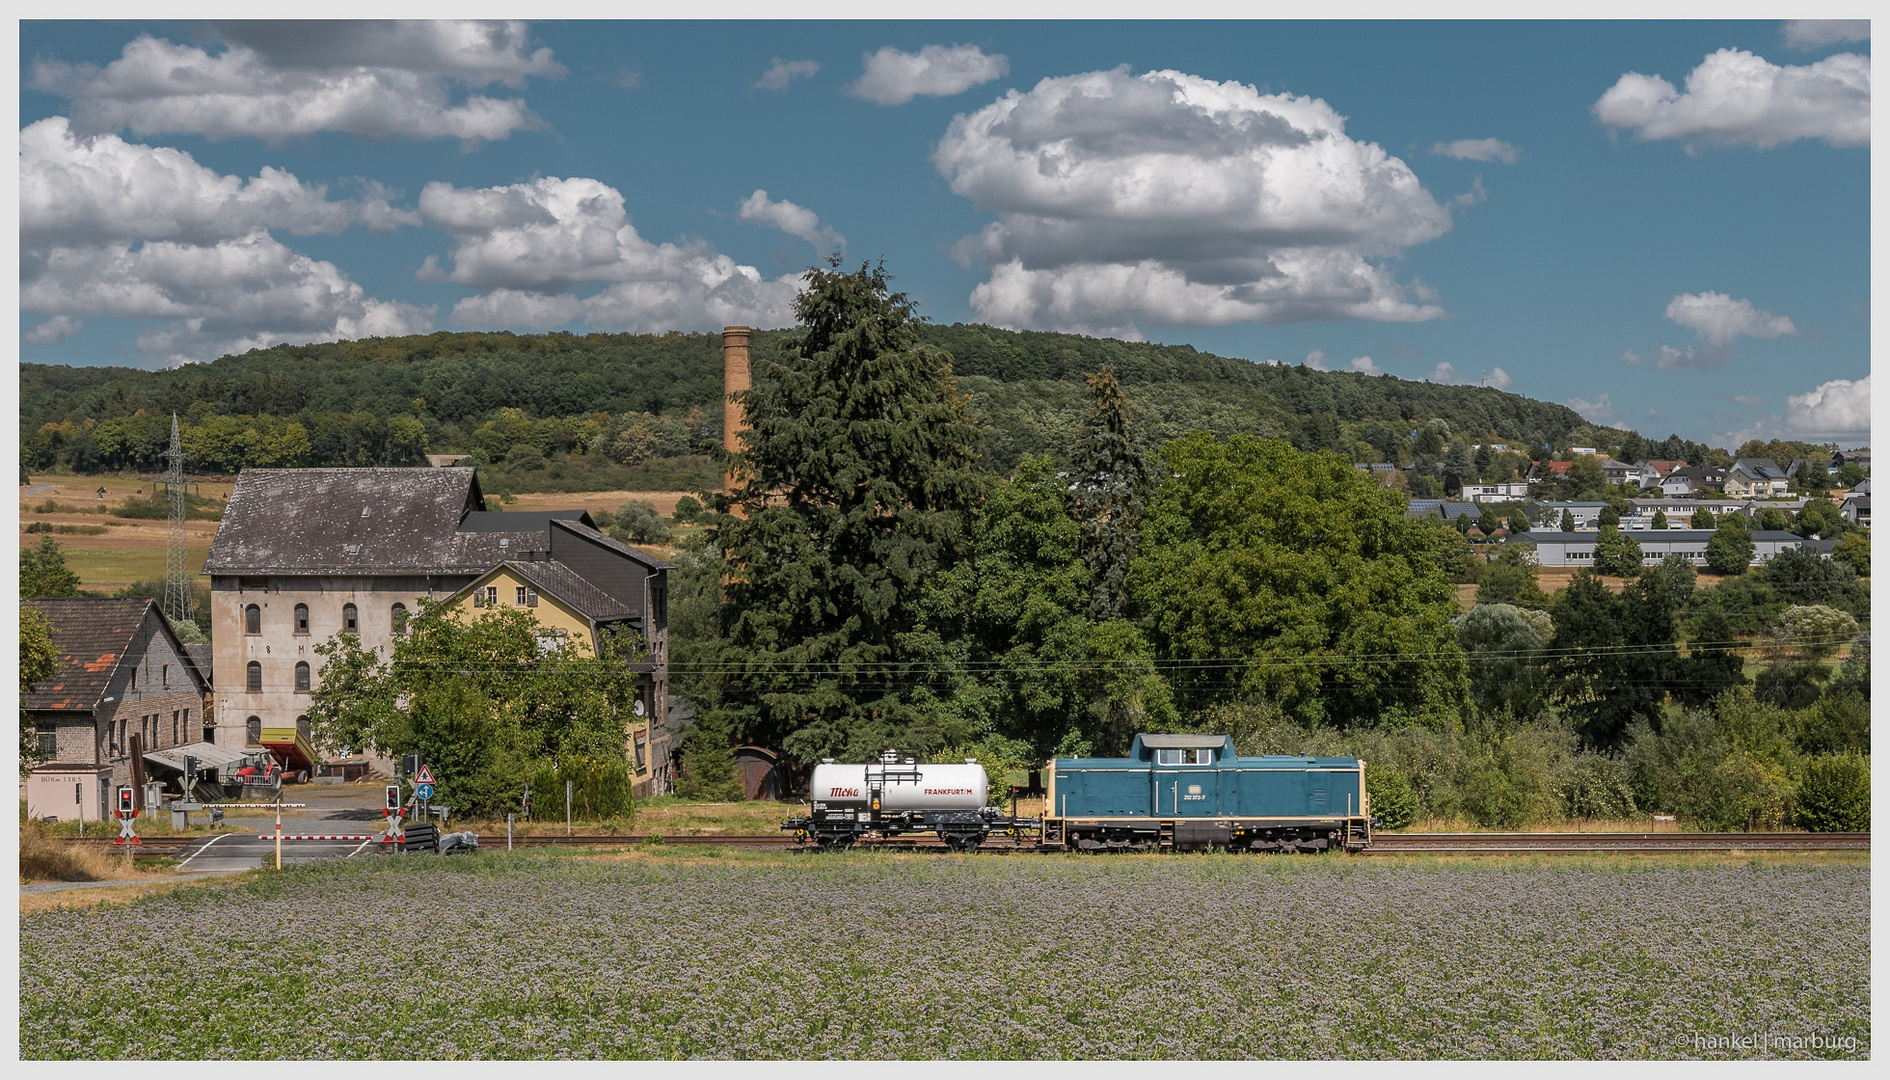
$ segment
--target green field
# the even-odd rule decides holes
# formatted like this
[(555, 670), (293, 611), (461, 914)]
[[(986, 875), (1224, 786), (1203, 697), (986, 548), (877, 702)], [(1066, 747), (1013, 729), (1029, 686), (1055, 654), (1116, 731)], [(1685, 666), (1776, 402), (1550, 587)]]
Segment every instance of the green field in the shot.
[[(539, 854), (379, 858), (316, 865), (102, 907), (23, 914), (20, 924), (20, 1054), (27, 1058), (823, 1058), (1822, 1057), (1867, 1058), (1870, 1052), (1868, 859), (1565, 859), (1458, 861), (1227, 856), (1057, 857), (857, 854), (791, 855), (676, 849), (592, 858)], [(1765, 1048), (1727, 1048), (1722, 1039), (1760, 1035)], [(173, 993), (178, 971), (210, 974)]]

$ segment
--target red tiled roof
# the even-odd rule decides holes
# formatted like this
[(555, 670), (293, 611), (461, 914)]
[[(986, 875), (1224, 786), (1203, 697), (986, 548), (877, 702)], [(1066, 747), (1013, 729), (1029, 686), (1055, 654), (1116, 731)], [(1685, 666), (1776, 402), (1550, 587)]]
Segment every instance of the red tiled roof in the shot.
[(51, 622), (53, 643), (60, 655), (59, 666), (52, 676), (38, 683), (33, 691), (22, 695), (22, 708), (42, 710), (91, 710), (98, 706), (118, 666), (146, 618), (155, 614), (155, 600), (148, 598), (103, 599), (81, 598), (73, 599), (33, 599), (22, 602), (39, 610)]

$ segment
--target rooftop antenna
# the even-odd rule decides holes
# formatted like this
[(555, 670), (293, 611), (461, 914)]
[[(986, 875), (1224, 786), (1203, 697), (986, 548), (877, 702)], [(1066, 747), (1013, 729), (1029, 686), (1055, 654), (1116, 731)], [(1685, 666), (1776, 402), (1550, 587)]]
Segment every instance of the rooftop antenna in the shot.
[(191, 619), (191, 596), (188, 570), (186, 522), (187, 502), (183, 466), (184, 455), (181, 446), (180, 430), (177, 417), (174, 412), (169, 450), (163, 455), (170, 465), (166, 484), (169, 501), (166, 580), (162, 609), (174, 625)]

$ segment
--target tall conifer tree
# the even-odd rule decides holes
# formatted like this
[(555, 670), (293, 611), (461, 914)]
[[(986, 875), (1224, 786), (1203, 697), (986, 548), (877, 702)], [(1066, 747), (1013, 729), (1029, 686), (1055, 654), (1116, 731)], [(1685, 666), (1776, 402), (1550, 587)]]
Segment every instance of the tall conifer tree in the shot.
[(1107, 620), (1120, 616), (1126, 598), (1128, 570), (1136, 552), (1140, 524), (1148, 497), (1155, 487), (1153, 472), (1139, 440), (1129, 425), (1129, 407), (1112, 368), (1105, 365), (1100, 372), (1086, 377), (1093, 399), (1082, 437), (1072, 452), (1074, 478), (1071, 487), (1073, 509), (1081, 527), (1080, 549), (1092, 572), (1090, 619)]
[(810, 271), (795, 307), (800, 329), (774, 355), (756, 355), (754, 388), (741, 396), (750, 427), (734, 460), (733, 514), (718, 518), (718, 540), (725, 559), (725, 714), (740, 735), (782, 747), (795, 758), (870, 755), (888, 747), (925, 751), (963, 735), (943, 729), (934, 701), (936, 675), (909, 641), (924, 583), (957, 559), (981, 483), (972, 468), (977, 431), (954, 384), (949, 353), (919, 343), (913, 306), (904, 294), (890, 292), (883, 265), (844, 274), (836, 266)]

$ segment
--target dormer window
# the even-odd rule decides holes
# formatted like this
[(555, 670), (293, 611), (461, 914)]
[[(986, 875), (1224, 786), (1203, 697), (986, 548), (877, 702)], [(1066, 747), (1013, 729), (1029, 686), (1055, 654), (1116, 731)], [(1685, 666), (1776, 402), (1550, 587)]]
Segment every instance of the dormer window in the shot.
[(370, 517), (370, 507), (364, 506), (361, 511), (360, 517), (364, 519)]

